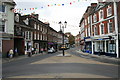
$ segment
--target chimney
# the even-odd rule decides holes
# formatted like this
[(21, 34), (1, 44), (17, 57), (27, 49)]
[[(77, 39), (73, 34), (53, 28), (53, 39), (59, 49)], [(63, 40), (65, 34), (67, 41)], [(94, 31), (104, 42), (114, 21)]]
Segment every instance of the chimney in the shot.
[(97, 3), (91, 3), (91, 7), (96, 7), (97, 5)]

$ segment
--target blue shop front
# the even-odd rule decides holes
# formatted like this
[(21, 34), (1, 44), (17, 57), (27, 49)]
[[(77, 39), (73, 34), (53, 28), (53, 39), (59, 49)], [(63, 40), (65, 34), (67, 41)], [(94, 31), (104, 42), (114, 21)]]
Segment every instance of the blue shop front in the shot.
[(84, 52), (92, 54), (92, 38), (90, 37), (84, 37), (84, 43), (85, 41), (84, 48)]

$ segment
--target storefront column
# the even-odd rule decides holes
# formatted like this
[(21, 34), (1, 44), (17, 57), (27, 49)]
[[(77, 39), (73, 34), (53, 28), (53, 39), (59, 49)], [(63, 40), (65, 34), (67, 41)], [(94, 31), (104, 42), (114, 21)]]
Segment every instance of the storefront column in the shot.
[(92, 54), (94, 54), (94, 42), (92, 40)]
[(107, 52), (107, 48), (106, 39), (105, 42), (105, 52)]
[(118, 24), (117, 17), (118, 19), (117, 12), (117, 5), (115, 1), (116, 0), (112, 0), (114, 1), (114, 14), (115, 26), (115, 31), (117, 36), (116, 37), (116, 50), (117, 58), (119, 58), (119, 46), (118, 43), (119, 45), (118, 38)]

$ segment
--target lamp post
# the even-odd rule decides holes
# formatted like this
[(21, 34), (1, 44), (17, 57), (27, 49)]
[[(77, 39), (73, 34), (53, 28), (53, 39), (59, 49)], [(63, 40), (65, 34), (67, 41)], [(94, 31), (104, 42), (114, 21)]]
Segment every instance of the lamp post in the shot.
[[(65, 21), (63, 25), (61, 21), (59, 22), (60, 26), (60, 31), (62, 31), (63, 40), (62, 38), (63, 48), (64, 46), (64, 28), (66, 28), (67, 22)], [(64, 47), (63, 50), (63, 57), (65, 55), (64, 52)], [(61, 28), (62, 28), (62, 29), (61, 30)]]

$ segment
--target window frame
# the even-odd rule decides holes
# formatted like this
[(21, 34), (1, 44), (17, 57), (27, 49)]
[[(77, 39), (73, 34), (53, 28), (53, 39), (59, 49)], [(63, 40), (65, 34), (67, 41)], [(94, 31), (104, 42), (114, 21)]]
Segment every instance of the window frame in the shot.
[(94, 36), (97, 35), (98, 35), (98, 29), (96, 25), (94, 25)]
[[(112, 14), (112, 7), (110, 6), (108, 6), (107, 11), (107, 17), (111, 16)], [(109, 9), (111, 9), (111, 13), (109, 13)]]
[(99, 12), (99, 20), (105, 19), (104, 18), (104, 12), (105, 11), (101, 10)]
[[(100, 35), (104, 35), (105, 34), (104, 29), (104, 24), (102, 22), (100, 25)], [(102, 26), (103, 24), (103, 28), (101, 28)], [(103, 29), (104, 30), (102, 30), (102, 29)], [(103, 31), (103, 34), (102, 32)]]
[[(108, 24), (108, 33), (113, 33), (113, 24), (114, 23), (110, 22)], [(111, 26), (112, 29), (112, 32), (110, 32), (110, 24), (112, 24), (112, 28)]]
[(93, 16), (93, 21), (96, 22), (97, 22), (97, 15), (95, 13)]

